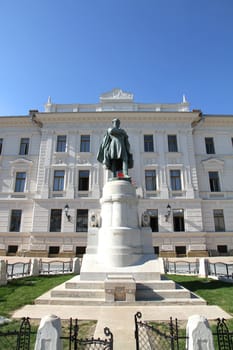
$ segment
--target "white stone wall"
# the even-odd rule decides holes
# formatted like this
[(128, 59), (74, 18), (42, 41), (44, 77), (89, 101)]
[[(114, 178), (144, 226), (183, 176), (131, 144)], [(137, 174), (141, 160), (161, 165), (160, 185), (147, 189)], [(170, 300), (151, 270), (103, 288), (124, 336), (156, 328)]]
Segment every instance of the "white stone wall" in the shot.
[[(111, 120), (117, 116), (121, 121), (121, 127), (127, 131), (134, 159), (134, 168), (129, 171), (139, 199), (138, 215), (139, 219), (142, 212), (148, 209), (158, 209), (159, 232), (153, 232), (153, 246), (165, 247), (186, 246), (187, 251), (194, 245), (206, 245), (208, 249), (216, 250), (218, 244), (225, 244), (233, 250), (233, 214), (233, 149), (231, 139), (233, 135), (233, 116), (206, 116), (200, 121), (199, 112), (135, 112), (131, 111), (111, 112), (36, 113), (36, 120), (44, 126), (32, 122), (30, 117), (0, 118), (0, 137), (4, 139), (2, 155), (0, 155), (0, 241), (7, 245), (9, 231), (10, 213), (12, 209), (23, 209), (20, 232), (12, 234), (15, 242), (22, 245), (22, 237), (29, 237), (30, 241), (39, 242), (47, 249), (51, 245), (65, 245), (82, 246), (86, 244), (87, 233), (76, 233), (76, 209), (100, 210), (99, 199), (102, 195), (102, 189), (110, 174), (96, 161), (96, 155), (106, 129), (111, 125)], [(64, 209), (65, 204), (69, 204), (72, 221), (68, 222), (63, 210), (61, 232), (55, 234), (49, 232), (51, 209)], [(165, 216), (168, 202), (172, 209), (184, 209), (185, 232), (174, 232), (172, 214), (167, 222)], [(65, 170), (65, 184), (64, 191), (58, 195), (53, 191), (53, 174), (56, 169)], [(90, 170), (89, 191), (84, 195), (78, 191), (78, 170)], [(148, 192), (145, 188), (145, 169), (155, 169), (157, 176), (157, 192)], [(213, 209), (223, 209), (224, 213), (226, 232), (215, 233), (213, 213)], [(219, 171), (222, 192), (214, 194), (210, 193), (208, 171)], [(170, 169), (181, 169), (182, 190), (177, 193), (171, 192)], [(14, 193), (15, 175), (17, 171), (26, 171), (27, 176), (25, 193)], [(67, 152), (56, 152), (57, 135), (67, 135)], [(168, 152), (167, 138), (169, 134), (177, 134), (178, 152)], [(24, 156), (19, 155), (19, 144), (22, 137), (30, 138), (29, 154)], [(144, 134), (152, 134), (154, 139), (154, 152), (144, 152)], [(85, 134), (90, 135), (91, 144), (89, 152), (80, 152), (80, 137)], [(205, 137), (214, 137), (216, 155), (206, 154)]]

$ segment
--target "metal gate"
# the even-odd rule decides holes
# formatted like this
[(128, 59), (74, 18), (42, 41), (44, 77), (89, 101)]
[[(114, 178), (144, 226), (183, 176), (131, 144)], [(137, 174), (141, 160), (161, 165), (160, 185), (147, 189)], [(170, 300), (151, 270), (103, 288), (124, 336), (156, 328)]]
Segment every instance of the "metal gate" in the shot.
[(72, 317), (70, 320), (69, 329), (69, 335), (68, 337), (62, 336), (61, 339), (68, 339), (69, 345), (68, 349), (71, 350), (113, 350), (113, 336), (111, 332), (108, 327), (104, 327), (104, 333), (106, 337), (106, 339), (102, 339), (98, 338), (99, 339), (90, 338), (84, 339), (78, 338), (79, 327), (78, 322), (78, 318), (73, 321)]
[(137, 312), (134, 317), (135, 319), (135, 330), (136, 350), (181, 350), (185, 349), (186, 336), (180, 336), (178, 330), (178, 323), (176, 318), (174, 323), (171, 317), (167, 329), (161, 330), (141, 320), (142, 316), (141, 312)]

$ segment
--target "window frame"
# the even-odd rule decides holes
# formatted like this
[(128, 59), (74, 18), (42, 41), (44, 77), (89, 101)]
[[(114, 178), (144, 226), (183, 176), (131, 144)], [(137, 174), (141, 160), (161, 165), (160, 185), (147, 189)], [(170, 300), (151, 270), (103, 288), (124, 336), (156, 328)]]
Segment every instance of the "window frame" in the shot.
[[(208, 172), (209, 180), (209, 184), (210, 192), (221, 192), (221, 188), (220, 181), (219, 172), (217, 171), (210, 171)], [(215, 177), (210, 177), (214, 175), (213, 174), (217, 174), (217, 176)]]
[(0, 138), (0, 155), (2, 155), (3, 145), (3, 138)]
[[(148, 191), (157, 191), (157, 182), (156, 169), (145, 169), (145, 190)], [(153, 174), (149, 175), (149, 173), (154, 173), (154, 176)]]
[(144, 134), (144, 152), (154, 152), (154, 135), (152, 134)]
[(26, 137), (22, 138), (21, 137), (20, 142), (19, 155), (27, 155), (29, 154), (29, 150), (30, 138)]
[[(88, 169), (83, 169), (78, 171), (78, 191), (89, 191), (90, 181), (90, 170)], [(85, 173), (88, 173), (88, 176), (80, 176)]]
[[(61, 232), (62, 218), (62, 209), (51, 209), (50, 212), (50, 223), (49, 232)], [(59, 214), (56, 218), (55, 214)], [(53, 229), (54, 228), (56, 229)]]
[[(64, 191), (65, 179), (65, 170), (61, 169), (56, 169), (54, 170), (53, 181), (53, 191), (55, 192), (60, 191)], [(55, 174), (59, 172), (62, 172), (64, 176), (58, 175)]]
[(206, 150), (206, 154), (215, 154), (214, 138), (212, 137), (205, 137), (205, 144)]
[(88, 232), (88, 209), (77, 209), (76, 214), (76, 232)]
[[(181, 170), (179, 169), (170, 169), (169, 173), (170, 175), (170, 183), (171, 191), (182, 191), (182, 187), (181, 174)], [(176, 172), (179, 173), (179, 177), (177, 174), (177, 176), (171, 175), (174, 174)]]
[[(21, 171), (17, 171), (19, 172), (16, 172), (15, 177), (15, 183), (14, 192), (25, 192), (26, 184), (26, 180), (27, 176), (26, 172)], [(21, 175), (23, 174), (25, 175), (21, 177), (20, 175)]]
[(174, 209), (172, 210), (173, 222), (173, 231), (176, 232), (185, 232), (185, 226), (184, 213), (184, 209)]
[(214, 223), (215, 232), (224, 232), (226, 231), (225, 226), (224, 210), (222, 209), (213, 209), (213, 213)]
[(80, 152), (90, 152), (90, 135), (88, 134), (82, 134), (80, 138)]
[[(56, 148), (56, 152), (61, 153), (63, 153), (67, 151), (67, 135), (57, 135)], [(63, 140), (61, 139), (64, 138)], [(59, 139), (60, 137), (60, 141)]]
[(10, 221), (9, 232), (20, 232), (21, 228), (22, 214), (22, 209), (12, 209), (11, 212)]
[(168, 152), (170, 153), (174, 153), (178, 152), (178, 148), (177, 135), (175, 134), (168, 134), (167, 136), (168, 148)]

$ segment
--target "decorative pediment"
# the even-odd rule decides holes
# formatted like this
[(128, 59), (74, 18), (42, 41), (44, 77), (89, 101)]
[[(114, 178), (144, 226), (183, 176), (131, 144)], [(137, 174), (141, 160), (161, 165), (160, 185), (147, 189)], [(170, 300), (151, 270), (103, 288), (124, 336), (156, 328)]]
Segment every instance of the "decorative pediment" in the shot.
[(31, 166), (33, 165), (33, 161), (29, 160), (25, 158), (18, 158), (18, 159), (11, 161), (10, 162), (11, 165), (14, 166)]
[(133, 102), (133, 95), (132, 93), (124, 92), (120, 89), (116, 88), (111, 91), (103, 94), (100, 97), (100, 101), (103, 102), (120, 101), (124, 101)]
[(206, 171), (213, 170), (223, 170), (224, 166), (224, 160), (223, 160), (216, 158), (208, 158), (210, 159), (202, 160), (202, 164), (204, 168)]

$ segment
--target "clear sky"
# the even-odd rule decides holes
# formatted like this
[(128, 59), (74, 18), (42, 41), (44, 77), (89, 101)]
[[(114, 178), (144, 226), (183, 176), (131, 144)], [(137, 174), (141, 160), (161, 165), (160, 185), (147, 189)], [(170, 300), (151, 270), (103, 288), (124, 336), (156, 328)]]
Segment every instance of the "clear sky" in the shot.
[(172, 103), (181, 102), (184, 93), (193, 109), (201, 109), (203, 113), (226, 114), (233, 114), (233, 0), (0, 0), (0, 115), (26, 115), (30, 109), (44, 110), (44, 104), (50, 95), (54, 103), (98, 103), (100, 94), (118, 88), (133, 93), (135, 102), (148, 103)]

